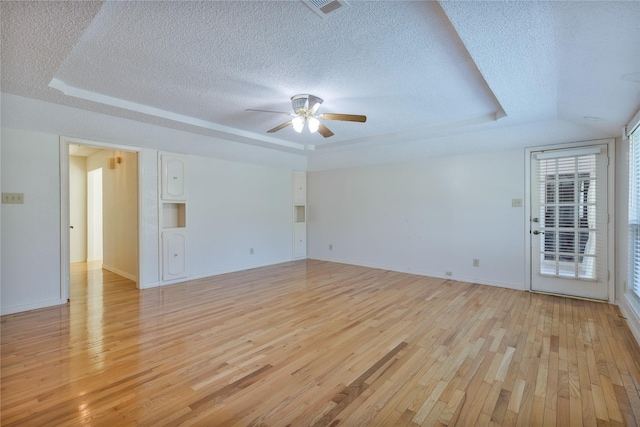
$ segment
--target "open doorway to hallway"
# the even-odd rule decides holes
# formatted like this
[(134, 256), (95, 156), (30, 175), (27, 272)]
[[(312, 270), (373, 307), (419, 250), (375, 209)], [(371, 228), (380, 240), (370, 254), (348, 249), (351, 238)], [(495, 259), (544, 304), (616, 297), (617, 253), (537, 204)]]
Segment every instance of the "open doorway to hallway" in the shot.
[[(69, 298), (87, 296), (82, 292), (96, 291), (102, 287), (103, 279), (107, 271), (117, 275), (127, 283), (136, 283), (138, 278), (138, 164), (137, 153), (72, 143), (69, 146), (69, 264)], [(120, 281), (110, 278), (109, 283), (120, 283)]]

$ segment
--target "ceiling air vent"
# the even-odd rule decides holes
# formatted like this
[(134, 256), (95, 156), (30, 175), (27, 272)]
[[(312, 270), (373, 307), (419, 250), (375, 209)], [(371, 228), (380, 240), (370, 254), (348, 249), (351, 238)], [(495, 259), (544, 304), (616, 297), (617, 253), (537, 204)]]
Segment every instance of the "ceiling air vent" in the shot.
[(350, 5), (346, 0), (300, 0), (317, 14), (323, 18), (340, 10)]

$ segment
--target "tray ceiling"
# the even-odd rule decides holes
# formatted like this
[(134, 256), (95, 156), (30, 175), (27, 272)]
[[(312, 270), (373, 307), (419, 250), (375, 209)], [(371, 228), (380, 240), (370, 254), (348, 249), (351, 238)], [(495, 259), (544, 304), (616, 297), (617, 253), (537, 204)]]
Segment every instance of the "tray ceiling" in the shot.
[[(468, 141), (468, 150), (504, 148), (505, 138), (514, 141), (523, 129), (545, 136), (549, 126), (557, 128), (556, 142), (565, 142), (589, 135), (597, 137), (619, 136), (620, 128), (640, 106), (640, 3), (636, 2), (349, 2), (349, 6), (322, 18), (300, 1), (130, 2), (2, 2), (2, 92), (210, 137), (212, 144), (219, 140), (300, 154), (330, 165), (329, 158), (362, 158), (362, 150), (379, 153), (378, 162), (400, 151), (408, 156), (427, 152), (447, 138), (452, 141), (452, 151), (463, 151), (470, 135), (478, 135), (479, 142)], [(265, 132), (288, 119), (282, 115), (244, 111), (249, 108), (291, 112), (290, 96), (308, 92), (324, 99), (320, 112), (365, 114), (367, 123), (324, 122), (336, 135), (325, 139), (318, 134), (296, 133), (289, 127), (271, 135)], [(483, 133), (502, 140), (492, 141), (482, 137)]]

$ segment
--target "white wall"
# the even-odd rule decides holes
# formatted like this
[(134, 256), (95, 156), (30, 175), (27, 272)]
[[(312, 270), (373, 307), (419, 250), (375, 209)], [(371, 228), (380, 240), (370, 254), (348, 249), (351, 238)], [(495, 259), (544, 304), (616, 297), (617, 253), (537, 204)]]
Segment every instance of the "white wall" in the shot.
[[(112, 150), (102, 150), (87, 157), (87, 169), (91, 171), (99, 168), (103, 168), (103, 267), (133, 280), (138, 280), (138, 182), (137, 153)], [(121, 157), (121, 163), (116, 165), (114, 169), (108, 169), (108, 158)]]
[[(200, 157), (189, 156), (187, 169), (188, 185), (187, 219), (188, 241), (187, 257), (189, 278), (197, 278), (292, 260), (292, 174), (290, 170), (246, 164)], [(250, 248), (254, 248), (254, 254), (250, 254)]]
[[(520, 289), (524, 289), (525, 214), (523, 208), (512, 208), (512, 198), (524, 198), (524, 150), (514, 150), (504, 152), (484, 153), (357, 168), (308, 173), (308, 242), (309, 258), (328, 260), (375, 267), (438, 277), (447, 277), (445, 272), (452, 272), (453, 279)], [(472, 267), (474, 257), (480, 260), (480, 267)]]
[[(194, 156), (190, 156), (188, 170), (189, 197), (187, 215), (189, 235), (188, 246), (189, 279), (292, 260), (292, 174), (290, 169), (254, 165)], [(61, 272), (59, 139), (58, 135), (2, 128), (1, 183), (3, 192), (25, 192), (25, 205), (1, 205), (0, 218), (1, 249), (0, 313), (5, 314), (65, 303), (61, 296)], [(118, 241), (137, 242), (138, 233), (141, 243), (140, 288), (157, 286), (159, 278), (158, 187), (157, 150), (144, 149), (139, 152), (141, 168), (137, 171), (135, 154), (107, 150), (99, 160), (87, 158), (87, 170), (95, 169), (95, 161), (106, 166), (106, 157), (119, 154), (124, 162), (114, 170), (103, 169), (105, 182), (110, 171), (118, 179), (131, 183), (137, 173), (143, 190), (140, 205), (132, 193), (113, 195), (117, 206), (141, 207), (141, 231), (128, 230), (118, 237)], [(128, 255), (127, 260), (135, 260), (138, 255)], [(125, 164), (131, 168), (125, 173)], [(254, 247), (254, 255), (248, 252)]]
[(2, 141), (1, 152), (2, 192), (24, 192), (24, 205), (1, 205), (1, 254), (1, 270), (0, 309), (3, 314), (63, 303), (60, 285), (60, 189), (58, 136), (3, 128), (1, 132)]
[(140, 223), (140, 246), (139, 284), (139, 288), (157, 287), (159, 283), (160, 251), (158, 197), (158, 150), (144, 149), (138, 152), (139, 165), (138, 174), (139, 187), (141, 191), (139, 203)]
[(87, 260), (87, 161), (86, 157), (76, 156), (69, 156), (69, 206), (70, 226), (72, 226), (69, 231), (70, 253), (70, 262), (83, 262)]
[(103, 168), (97, 168), (87, 173), (87, 261), (97, 261), (103, 259), (103, 189), (102, 176)]

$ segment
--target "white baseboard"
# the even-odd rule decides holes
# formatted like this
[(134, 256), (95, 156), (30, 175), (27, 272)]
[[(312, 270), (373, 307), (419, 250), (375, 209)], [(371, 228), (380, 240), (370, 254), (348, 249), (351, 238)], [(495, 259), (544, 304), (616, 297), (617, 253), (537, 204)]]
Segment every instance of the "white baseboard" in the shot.
[(102, 268), (109, 271), (124, 277), (133, 281), (137, 283), (137, 277), (129, 273), (125, 272), (113, 267), (103, 264), (102, 263)]
[(140, 289), (147, 289), (155, 287), (171, 285), (188, 281), (217, 276), (219, 275), (237, 272), (257, 268), (270, 266), (292, 261), (293, 260), (300, 260), (298, 259), (285, 259), (276, 261), (254, 264), (216, 270), (201, 274), (189, 275), (188, 277), (169, 281), (162, 281), (144, 284), (140, 286)]
[(57, 299), (55, 300), (45, 301), (31, 304), (21, 305), (22, 306), (6, 307), (0, 309), (0, 315), (5, 315), (44, 308), (67, 304), (67, 300), (63, 299)]
[(160, 282), (150, 282), (152, 283), (141, 284), (139, 287), (139, 289), (147, 289), (151, 288), (158, 287), (160, 286)]
[(190, 277), (186, 280), (195, 280), (203, 278), (216, 276), (218, 275), (232, 273), (257, 268), (270, 266), (302, 259), (301, 257), (296, 259), (287, 259), (269, 262), (241, 266), (216, 270), (202, 274), (188, 276)]
[[(634, 301), (630, 300), (631, 296), (624, 294), (617, 302), (617, 304), (627, 321), (627, 323), (636, 341), (640, 346), (640, 304)], [(638, 309), (634, 309), (635, 305), (639, 306)]]
[(417, 275), (422, 276), (438, 278), (463, 282), (504, 288), (516, 290), (526, 290), (524, 284), (518, 284), (505, 282), (501, 282), (462, 276), (458, 276), (454, 275), (450, 276), (442, 275), (442, 273), (411, 269), (397, 266), (387, 265), (380, 265), (354, 260), (334, 259), (311, 257), (308, 259), (314, 259), (323, 261), (340, 263), (365, 267), (392, 271)]

